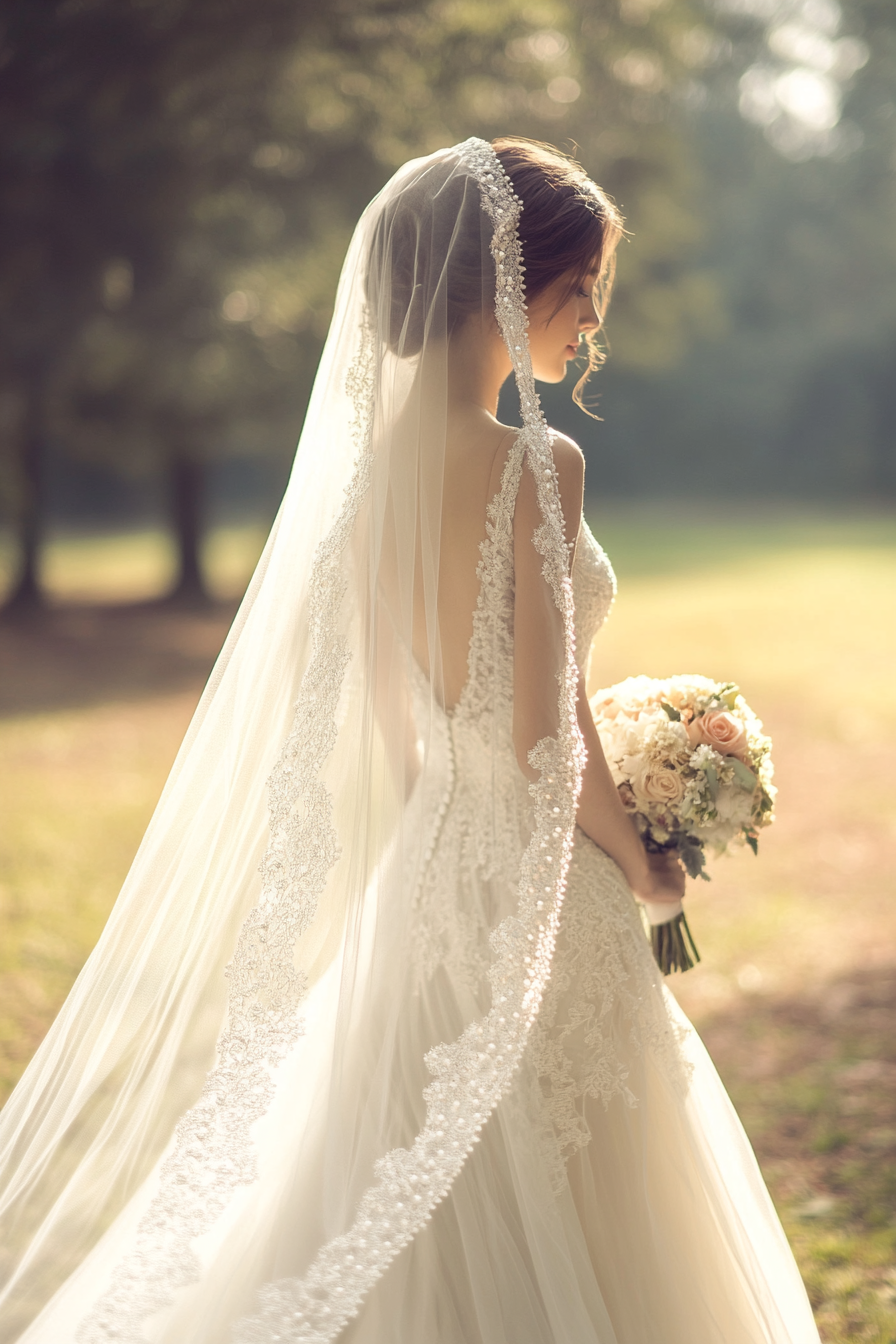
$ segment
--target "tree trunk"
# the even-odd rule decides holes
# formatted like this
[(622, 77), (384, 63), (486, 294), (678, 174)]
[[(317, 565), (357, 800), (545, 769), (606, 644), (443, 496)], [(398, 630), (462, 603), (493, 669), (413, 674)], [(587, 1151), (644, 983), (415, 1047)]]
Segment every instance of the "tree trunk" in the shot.
[(210, 601), (204, 585), (199, 555), (202, 532), (201, 520), (204, 471), (202, 465), (183, 451), (172, 457), (169, 466), (169, 479), (172, 519), (178, 555), (178, 577), (169, 599), (191, 605), (206, 605)]
[(21, 505), (19, 517), (19, 541), (20, 569), (9, 598), (3, 609), (7, 614), (28, 614), (41, 610), (45, 605), (38, 579), (38, 572), (43, 528), (44, 484), (44, 450), (42, 416), (42, 400), (38, 386), (33, 386), (30, 391), (23, 433), (20, 463), (21, 477)]

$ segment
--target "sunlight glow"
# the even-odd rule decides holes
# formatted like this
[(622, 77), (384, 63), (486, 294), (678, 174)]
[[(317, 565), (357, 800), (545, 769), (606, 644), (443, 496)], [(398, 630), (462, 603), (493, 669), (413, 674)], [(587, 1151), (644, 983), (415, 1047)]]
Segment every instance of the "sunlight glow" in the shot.
[(797, 67), (776, 78), (774, 87), (777, 100), (781, 107), (794, 118), (809, 127), (822, 130), (832, 129), (839, 122), (841, 112), (840, 91), (835, 82), (823, 74), (803, 67)]
[(740, 80), (739, 108), (744, 118), (763, 127), (766, 137), (783, 156), (797, 161), (819, 156), (845, 156), (857, 150), (863, 139), (858, 127), (842, 120), (843, 103), (854, 75), (866, 64), (871, 54), (866, 43), (854, 36), (837, 37), (844, 16), (837, 0), (717, 0), (718, 9), (750, 15), (766, 25), (765, 41), (768, 56), (747, 69)]

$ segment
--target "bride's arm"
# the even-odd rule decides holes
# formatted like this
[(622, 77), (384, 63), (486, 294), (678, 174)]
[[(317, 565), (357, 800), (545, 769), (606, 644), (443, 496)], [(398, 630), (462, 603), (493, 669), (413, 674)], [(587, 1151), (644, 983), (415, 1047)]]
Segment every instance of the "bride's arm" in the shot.
[(644, 901), (655, 903), (678, 901), (684, 895), (685, 875), (680, 862), (675, 855), (648, 855), (630, 817), (625, 811), (604, 754), (589, 706), (583, 677), (580, 672), (577, 703), (578, 719), (587, 754), (587, 762), (583, 775), (577, 815), (578, 825), (597, 845), (612, 857), (622, 870), (634, 894)]
[[(528, 779), (536, 777), (527, 755), (539, 739), (557, 733), (557, 673), (561, 664), (563, 636), (562, 619), (541, 572), (543, 560), (531, 540), (541, 522), (534, 482), (528, 467), (523, 470), (514, 518), (516, 587), (514, 645), (514, 739), (519, 765)], [(684, 887), (684, 873), (678, 860), (664, 856), (648, 856), (632, 821), (624, 809), (601, 747), (580, 673), (576, 709), (587, 755), (576, 820), (583, 831), (619, 865), (635, 894), (644, 901), (680, 900)], [(553, 447), (568, 544), (575, 542), (582, 513), (585, 465), (579, 448), (569, 440), (557, 435)]]

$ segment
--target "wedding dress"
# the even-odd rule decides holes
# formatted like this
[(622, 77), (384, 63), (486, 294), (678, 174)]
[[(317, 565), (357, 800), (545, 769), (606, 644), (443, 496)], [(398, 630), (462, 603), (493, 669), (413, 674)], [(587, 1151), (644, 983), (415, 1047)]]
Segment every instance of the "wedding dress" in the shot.
[[(105, 935), (0, 1121), (5, 1258), (0, 1338), (25, 1344), (211, 1344), (289, 1341), (388, 1344), (818, 1344), (806, 1294), (747, 1141), (709, 1059), (663, 983), (621, 870), (574, 825), (582, 756), (575, 720), (575, 680), (616, 590), (608, 560), (583, 523), (571, 575), (551, 449), (529, 365), (519, 237), (520, 206), (490, 147), (476, 140), (407, 165), (366, 212), (352, 244), (291, 484), (262, 562)], [(437, 601), (447, 339), (471, 274), (504, 333), (520, 389), (523, 425), (505, 449), (484, 524), (465, 685), (449, 708), (444, 693)], [(513, 705), (540, 696), (553, 728), (528, 750), (534, 783), (519, 768)], [(532, 603), (543, 628), (542, 655), (531, 667), (514, 660), (514, 631)], [(534, 486), (540, 525), (521, 530), (517, 501), (524, 481)], [(524, 557), (538, 557), (535, 584), (518, 582)], [(427, 656), (412, 653), (422, 614)]]

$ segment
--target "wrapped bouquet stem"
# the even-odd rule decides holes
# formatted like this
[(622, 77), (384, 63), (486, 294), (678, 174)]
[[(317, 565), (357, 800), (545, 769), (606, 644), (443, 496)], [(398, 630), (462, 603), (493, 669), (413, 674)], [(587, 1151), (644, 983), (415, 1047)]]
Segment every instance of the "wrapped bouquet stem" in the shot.
[[(603, 748), (623, 803), (639, 831), (649, 853), (677, 852), (689, 876), (709, 880), (705, 868), (707, 849), (719, 855), (743, 844), (758, 852), (758, 833), (774, 819), (775, 788), (772, 782), (771, 741), (734, 683), (719, 683), (693, 674), (661, 680), (635, 676), (592, 697), (590, 703)], [(654, 953), (663, 972), (688, 970), (700, 959), (680, 902), (645, 904)]]
[(657, 962), (664, 974), (691, 969), (701, 959), (689, 927), (682, 902), (641, 902), (649, 923), (652, 948)]

